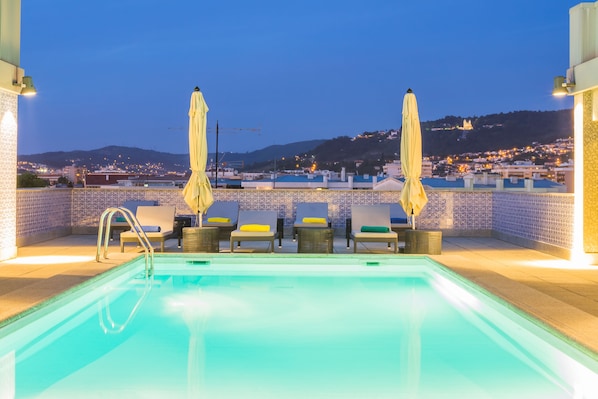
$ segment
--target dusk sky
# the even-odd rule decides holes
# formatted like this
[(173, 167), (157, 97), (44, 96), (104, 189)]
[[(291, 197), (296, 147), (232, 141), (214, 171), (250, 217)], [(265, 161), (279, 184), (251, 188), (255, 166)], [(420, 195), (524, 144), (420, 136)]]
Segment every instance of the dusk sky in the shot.
[(189, 100), (194, 87), (199, 85), (208, 105), (209, 150), (214, 151), (216, 120), (220, 125), (219, 151), (247, 152), (275, 144), (357, 135), (363, 132), (400, 128), (403, 94), (411, 87), (417, 97), (422, 122), (452, 115), (464, 117), (522, 110), (545, 111), (572, 107), (572, 99), (551, 97), (553, 76), (565, 74), (569, 61), (569, 9), (581, 2), (576, 0), (426, 1), (402, 0), (218, 0), (174, 1), (137, 0), (70, 1), (24, 0), (22, 4), (21, 66), (33, 77), (38, 96), (19, 99), (19, 155), (53, 151), (90, 150), (110, 145), (131, 146), (173, 153), (188, 153), (187, 129)]

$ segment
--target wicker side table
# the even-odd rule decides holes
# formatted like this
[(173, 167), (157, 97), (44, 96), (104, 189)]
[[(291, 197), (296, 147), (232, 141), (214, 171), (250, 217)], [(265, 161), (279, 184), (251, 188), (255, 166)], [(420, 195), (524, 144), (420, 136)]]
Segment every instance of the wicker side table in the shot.
[(297, 253), (333, 253), (333, 229), (329, 228), (298, 228), (298, 246)]
[(397, 233), (398, 237), (398, 241), (405, 241), (405, 232), (412, 228), (409, 226), (405, 226), (407, 227), (391, 227), (391, 230)]
[(442, 242), (442, 231), (422, 230), (416, 230), (410, 229), (405, 231), (405, 254), (426, 254), (437, 255), (441, 254)]
[(216, 227), (185, 227), (183, 230), (183, 252), (219, 252), (219, 229)]

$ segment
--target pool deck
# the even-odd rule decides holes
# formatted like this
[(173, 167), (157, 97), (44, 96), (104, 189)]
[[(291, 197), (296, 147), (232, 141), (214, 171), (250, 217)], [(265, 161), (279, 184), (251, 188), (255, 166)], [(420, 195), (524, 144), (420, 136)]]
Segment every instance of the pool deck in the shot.
[[(442, 254), (430, 257), (557, 330), (574, 342), (592, 351), (594, 357), (598, 359), (598, 266), (583, 266), (537, 251), (524, 248), (496, 239), (484, 237), (444, 237), (442, 243)], [(140, 249), (132, 244), (127, 245), (124, 253), (120, 253), (117, 239), (109, 244), (109, 258), (97, 263), (95, 259), (97, 237), (90, 235), (71, 235), (20, 248), (16, 259), (0, 262), (0, 323), (19, 314), (88, 279), (128, 261), (140, 254)], [(358, 246), (359, 253), (390, 254), (385, 244), (365, 243)], [(342, 237), (334, 237), (334, 253), (352, 254), (354, 248), (346, 249), (346, 240)], [(283, 240), (282, 248), (275, 248), (275, 253), (297, 253), (297, 243), (288, 238)], [(248, 242), (238, 252), (266, 252), (266, 246), (259, 242)], [(175, 238), (167, 241), (165, 253), (182, 253)], [(220, 241), (220, 252), (229, 252), (229, 241)]]

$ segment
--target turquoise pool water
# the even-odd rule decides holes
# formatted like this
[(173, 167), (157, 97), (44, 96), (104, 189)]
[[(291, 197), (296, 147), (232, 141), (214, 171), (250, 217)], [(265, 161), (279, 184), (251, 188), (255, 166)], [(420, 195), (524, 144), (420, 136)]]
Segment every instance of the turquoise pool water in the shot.
[(550, 332), (428, 260), (391, 257), (368, 258), (340, 256), (299, 258), (279, 256), (209, 256), (156, 257), (154, 277), (145, 280), (142, 260), (126, 266), (0, 329), (0, 398), (524, 398), (598, 398), (598, 367), (591, 357), (569, 345)]

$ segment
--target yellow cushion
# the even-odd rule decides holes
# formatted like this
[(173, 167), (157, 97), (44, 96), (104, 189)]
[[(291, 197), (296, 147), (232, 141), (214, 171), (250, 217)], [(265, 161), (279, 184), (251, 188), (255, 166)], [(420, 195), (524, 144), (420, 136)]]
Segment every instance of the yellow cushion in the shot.
[(240, 226), (240, 231), (257, 232), (268, 232), (270, 231), (270, 227), (269, 225), (251, 224), (248, 224)]
[(208, 217), (207, 222), (218, 223), (230, 223), (231, 221), (231, 219), (230, 218), (220, 217)]
[(303, 223), (311, 223), (326, 224), (327, 222), (326, 218), (316, 217), (304, 217), (302, 220)]

